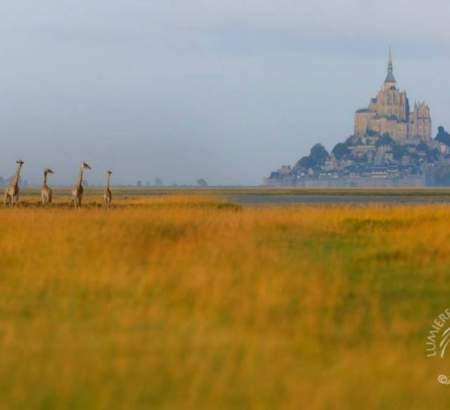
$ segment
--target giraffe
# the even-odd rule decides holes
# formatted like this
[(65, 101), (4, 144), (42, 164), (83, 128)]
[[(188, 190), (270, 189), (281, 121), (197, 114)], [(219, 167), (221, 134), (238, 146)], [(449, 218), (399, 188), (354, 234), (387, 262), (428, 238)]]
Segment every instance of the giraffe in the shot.
[(49, 173), (51, 174), (55, 173), (50, 169), (48, 168), (44, 170), (44, 178), (43, 185), (41, 191), (41, 202), (43, 206), (47, 205), (52, 203), (52, 196), (53, 192), (51, 188), (48, 186), (47, 181), (47, 177)]
[(110, 208), (111, 206), (112, 198), (112, 194), (110, 186), (111, 176), (112, 172), (113, 171), (109, 170), (107, 172), (107, 181), (105, 190), (104, 195), (104, 204), (105, 208)]
[(87, 169), (91, 169), (91, 167), (86, 162), (82, 162), (80, 168), (80, 172), (79, 177), (77, 181), (72, 190), (73, 202), (75, 208), (78, 208), (82, 206), (82, 199), (84, 190), (83, 185), (83, 178), (84, 170)]
[(5, 206), (9, 206), (13, 207), (17, 205), (19, 200), (19, 189), (20, 175), (21, 169), (24, 163), (21, 159), (16, 162), (16, 173), (8, 186), (5, 191), (4, 198), (4, 202)]

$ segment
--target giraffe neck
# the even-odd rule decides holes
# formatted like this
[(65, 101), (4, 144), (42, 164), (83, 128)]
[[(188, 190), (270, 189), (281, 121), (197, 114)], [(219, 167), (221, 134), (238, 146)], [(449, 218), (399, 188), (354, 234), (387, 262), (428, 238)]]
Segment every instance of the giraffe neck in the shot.
[(80, 187), (82, 186), (83, 180), (83, 176), (84, 168), (82, 167), (81, 166), (79, 178), (77, 186)]
[(112, 175), (108, 174), (107, 179), (107, 185), (106, 187), (108, 191), (110, 188), (110, 182), (111, 176)]
[(18, 164), (17, 167), (15, 176), (13, 181), (13, 185), (16, 186), (18, 185), (20, 178), (21, 164)]
[(47, 186), (47, 172), (44, 172), (44, 186)]

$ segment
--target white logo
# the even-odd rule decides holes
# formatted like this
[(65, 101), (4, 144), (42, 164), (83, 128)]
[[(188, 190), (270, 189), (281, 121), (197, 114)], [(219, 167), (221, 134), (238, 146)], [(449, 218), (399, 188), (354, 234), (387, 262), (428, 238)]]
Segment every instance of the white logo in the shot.
[[(425, 346), (426, 356), (429, 358), (435, 357), (439, 359), (443, 359), (450, 344), (450, 310), (449, 308), (435, 318), (427, 335)], [(443, 385), (450, 385), (450, 377), (444, 374), (439, 374), (437, 377), (437, 382)]]
[(427, 357), (437, 357), (444, 358), (447, 348), (450, 343), (450, 309), (447, 309), (437, 317), (433, 322), (432, 326), (427, 336), (426, 347)]
[(450, 328), (449, 326), (441, 335), (441, 340), (439, 345), (441, 353), (440, 354), (441, 358), (443, 358), (445, 354), (447, 347), (450, 342)]
[(447, 376), (442, 374), (437, 377), (437, 381), (441, 384), (446, 385), (450, 385), (450, 378)]

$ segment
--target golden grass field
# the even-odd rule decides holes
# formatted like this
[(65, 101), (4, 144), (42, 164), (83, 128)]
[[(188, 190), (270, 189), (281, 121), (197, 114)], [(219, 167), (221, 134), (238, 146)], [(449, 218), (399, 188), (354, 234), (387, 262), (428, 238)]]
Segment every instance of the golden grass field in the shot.
[(46, 210), (32, 205), (35, 196), (25, 197), (22, 208), (0, 210), (0, 409), (128, 409), (380, 409), (447, 409), (450, 405), (450, 387), (436, 383), (438, 373), (450, 374), (450, 356), (443, 360), (425, 358), (425, 338), (434, 318), (450, 305), (450, 206), (283, 206), (241, 207), (229, 203), (218, 193), (171, 193), (161, 196), (120, 196), (110, 211), (95, 208), (100, 198), (87, 198), (88, 208), (76, 211), (61, 205), (66, 198), (57, 198), (60, 204)]

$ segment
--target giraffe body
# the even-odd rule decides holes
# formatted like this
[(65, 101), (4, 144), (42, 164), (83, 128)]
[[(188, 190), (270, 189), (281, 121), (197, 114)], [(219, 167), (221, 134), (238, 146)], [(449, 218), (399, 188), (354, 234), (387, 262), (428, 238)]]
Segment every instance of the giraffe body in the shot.
[(110, 183), (112, 171), (108, 170), (107, 173), (107, 182), (104, 194), (104, 204), (105, 208), (109, 208), (111, 207), (112, 199), (112, 192), (110, 187)]
[(20, 191), (19, 187), (20, 175), (21, 169), (24, 163), (22, 160), (15, 161), (17, 165), (16, 169), (16, 173), (14, 177), (8, 186), (5, 191), (4, 198), (4, 202), (5, 206), (9, 206), (13, 207), (17, 205), (19, 200), (19, 191)]
[(91, 169), (91, 168), (86, 162), (82, 162), (80, 169), (80, 172), (79, 177), (76, 183), (73, 188), (72, 192), (73, 200), (73, 204), (75, 208), (80, 208), (82, 205), (82, 200), (84, 191), (83, 184), (83, 180), (84, 170), (87, 169)]
[(50, 169), (46, 169), (44, 172), (44, 180), (43, 185), (41, 191), (41, 202), (43, 206), (47, 205), (52, 203), (52, 196), (53, 192), (51, 188), (48, 186), (47, 181), (47, 177), (49, 173), (51, 174), (55, 173)]

